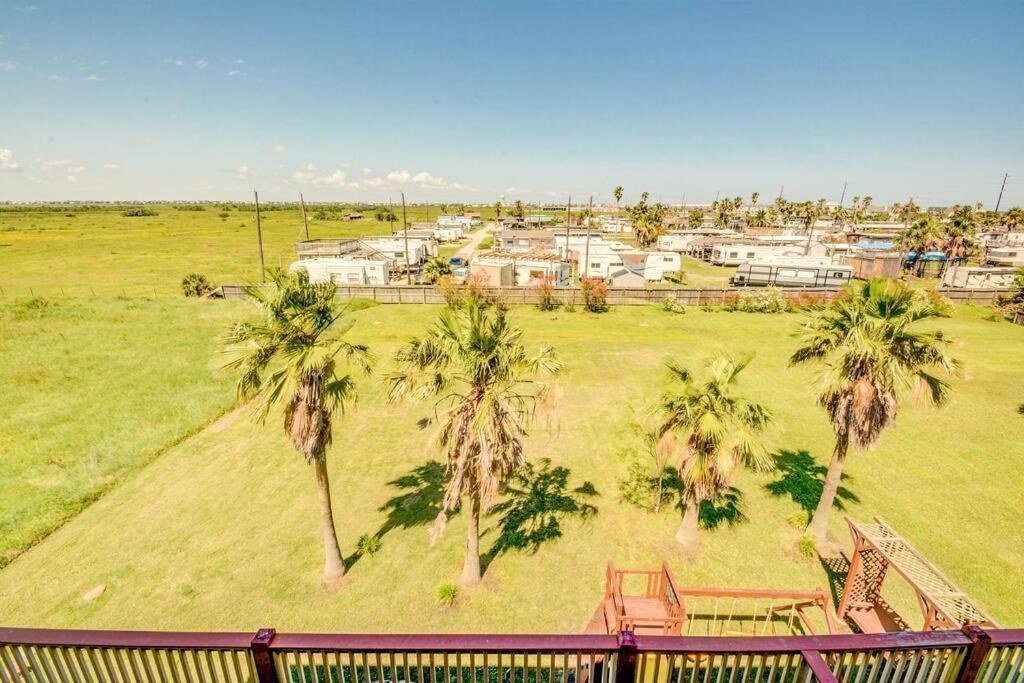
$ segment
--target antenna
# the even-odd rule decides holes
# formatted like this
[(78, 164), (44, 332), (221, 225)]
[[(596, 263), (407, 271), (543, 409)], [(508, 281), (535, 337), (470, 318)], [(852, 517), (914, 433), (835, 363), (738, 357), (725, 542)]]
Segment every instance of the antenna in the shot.
[(844, 181), (844, 184), (840, 202), (839, 204), (840, 208), (842, 207), (844, 202), (848, 184), (848, 181)]

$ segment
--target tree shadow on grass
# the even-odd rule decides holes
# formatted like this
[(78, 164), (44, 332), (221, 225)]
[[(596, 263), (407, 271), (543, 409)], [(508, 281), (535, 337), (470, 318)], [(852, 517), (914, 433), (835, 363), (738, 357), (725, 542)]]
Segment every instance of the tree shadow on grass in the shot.
[[(433, 459), (416, 467), (407, 474), (389, 482), (390, 486), (399, 489), (400, 493), (383, 504), (378, 510), (388, 513), (385, 521), (373, 535), (378, 540), (395, 528), (407, 529), (432, 523), (441, 511), (441, 506), (445, 481), (444, 466)], [(362, 557), (358, 549), (354, 554), (346, 559), (346, 566), (351, 567)]]
[(545, 458), (535, 464), (528, 464), (504, 489), (505, 499), (491, 508), (491, 513), (498, 516), (498, 535), (491, 547), (480, 559), (483, 572), (500, 554), (511, 551), (522, 551), (533, 554), (546, 542), (562, 536), (561, 521), (570, 518), (589, 519), (597, 513), (597, 508), (588, 501), (598, 494), (590, 481), (571, 489), (569, 482), (570, 470), (562, 466), (552, 467), (550, 460)]
[[(778, 453), (776, 461), (776, 473), (780, 478), (765, 485), (765, 489), (775, 497), (788, 496), (810, 515), (814, 512), (821, 497), (828, 468), (815, 462), (807, 450), (795, 451), (784, 450)], [(850, 490), (841, 484), (850, 478), (844, 473), (841, 478), (834, 504), (834, 509), (845, 510), (845, 502), (859, 502), (859, 498)]]
[(709, 531), (717, 529), (724, 524), (730, 528), (748, 520), (744, 510), (743, 492), (735, 487), (730, 486), (717, 494), (713, 499), (702, 501), (699, 510), (699, 523), (701, 528)]

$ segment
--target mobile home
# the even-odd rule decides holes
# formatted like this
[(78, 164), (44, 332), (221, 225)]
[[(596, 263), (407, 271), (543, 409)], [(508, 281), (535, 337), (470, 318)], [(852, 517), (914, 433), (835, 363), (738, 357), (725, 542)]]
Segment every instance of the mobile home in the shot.
[(1018, 269), (1012, 267), (958, 266), (953, 266), (946, 269), (942, 278), (942, 286), (950, 288), (977, 289), (1008, 289), (1013, 286)]
[(990, 249), (985, 256), (984, 263), (996, 266), (1013, 267), (1017, 267), (1024, 266), (1024, 246), (1005, 246), (1003, 247)]
[(770, 259), (791, 256), (800, 256), (804, 250), (794, 245), (781, 245), (746, 243), (722, 243), (711, 247), (710, 263), (721, 266), (738, 266), (746, 261), (758, 259)]
[(830, 263), (828, 259), (816, 259), (779, 257), (747, 261), (739, 265), (732, 279), (732, 284), (747, 286), (818, 287), (842, 286), (850, 282), (853, 275), (853, 268), (848, 265)]
[(382, 256), (353, 255), (349, 256), (308, 258), (294, 262), (290, 267), (291, 272), (305, 271), (309, 276), (311, 282), (318, 283), (332, 282), (341, 285), (388, 285), (390, 278), (389, 260)]

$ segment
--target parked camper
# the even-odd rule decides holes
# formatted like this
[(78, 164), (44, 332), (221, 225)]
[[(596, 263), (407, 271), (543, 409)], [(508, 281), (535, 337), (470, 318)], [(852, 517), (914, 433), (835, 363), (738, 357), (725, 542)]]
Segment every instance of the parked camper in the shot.
[(1024, 247), (1014, 246), (1007, 246), (990, 249), (985, 256), (985, 263), (996, 266), (1015, 267), (1024, 266)]
[(332, 282), (341, 285), (387, 285), (390, 279), (389, 260), (382, 256), (355, 256), (351, 257), (328, 257), (303, 259), (295, 262), (289, 267), (291, 272), (305, 271), (309, 276), (310, 281), (316, 283)]
[(1008, 289), (1014, 285), (1017, 269), (1012, 267), (958, 266), (953, 266), (946, 269), (942, 278), (942, 286), (950, 288), (981, 289)]
[(569, 284), (571, 273), (570, 265), (562, 261), (558, 255), (546, 252), (509, 253), (499, 252), (490, 252), (475, 256), (470, 265), (470, 272), (475, 275), (480, 274), (488, 286), (525, 286), (547, 277), (552, 277), (554, 286), (565, 286)]
[(786, 246), (767, 244), (726, 243), (716, 245), (711, 249), (710, 263), (721, 266), (737, 266), (746, 261), (757, 259), (767, 259), (799, 255), (803, 253), (803, 249), (793, 245)]
[(826, 259), (776, 258), (747, 261), (739, 265), (732, 279), (732, 284), (748, 286), (823, 287), (841, 286), (850, 282), (853, 275), (853, 268), (847, 265), (832, 264)]

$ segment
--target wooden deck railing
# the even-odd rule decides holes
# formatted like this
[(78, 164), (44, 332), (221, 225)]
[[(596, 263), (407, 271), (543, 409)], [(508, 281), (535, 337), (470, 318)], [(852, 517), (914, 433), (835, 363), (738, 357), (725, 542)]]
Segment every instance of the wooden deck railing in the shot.
[(697, 637), (605, 635), (348, 635), (280, 634), (266, 628), (254, 634), (85, 631), (0, 628), (0, 679), (3, 683), (196, 681), (226, 683), (815, 683), (1024, 683), (1024, 630), (985, 630), (972, 626), (960, 631), (906, 632), (885, 634), (766, 637)]

